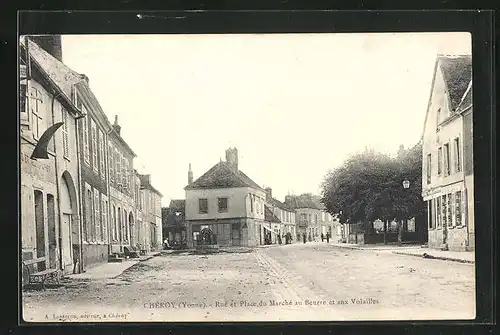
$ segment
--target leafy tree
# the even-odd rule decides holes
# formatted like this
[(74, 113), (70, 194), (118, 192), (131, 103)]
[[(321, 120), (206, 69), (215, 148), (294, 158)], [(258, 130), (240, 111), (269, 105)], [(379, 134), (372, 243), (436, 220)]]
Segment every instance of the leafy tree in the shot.
[[(328, 172), (322, 185), (322, 202), (330, 213), (339, 213), (340, 223), (355, 223), (367, 221), (372, 222), (377, 219), (386, 220), (398, 220), (411, 218), (423, 212), (423, 202), (421, 198), (421, 169), (422, 156), (421, 146), (418, 145), (408, 150), (401, 150), (396, 158), (370, 150), (353, 155), (340, 167)], [(410, 183), (410, 189), (404, 189), (402, 182), (407, 179)]]

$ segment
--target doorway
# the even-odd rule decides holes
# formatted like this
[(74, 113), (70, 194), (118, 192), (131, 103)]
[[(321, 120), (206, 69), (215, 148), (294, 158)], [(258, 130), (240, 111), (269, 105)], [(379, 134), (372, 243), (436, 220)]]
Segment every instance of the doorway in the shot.
[(57, 245), (56, 230), (55, 209), (55, 205), (54, 196), (51, 194), (47, 194), (47, 212), (48, 230), (48, 234), (49, 250), (48, 254), (49, 258), (49, 268), (53, 269), (57, 269)]
[[(37, 258), (41, 257), (45, 257), (45, 235), (44, 218), (43, 197), (43, 193), (38, 190), (34, 191), (35, 208), (35, 212), (36, 238), (36, 256)], [(38, 266), (37, 270), (40, 271), (45, 270), (46, 262), (41, 262), (36, 266)]]

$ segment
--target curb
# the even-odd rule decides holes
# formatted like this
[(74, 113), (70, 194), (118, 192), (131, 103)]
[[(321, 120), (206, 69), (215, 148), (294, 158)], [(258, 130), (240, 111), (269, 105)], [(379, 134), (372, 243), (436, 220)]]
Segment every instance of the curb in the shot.
[(428, 259), (432, 259), (448, 261), (470, 264), (475, 264), (475, 261), (453, 258), (449, 257), (439, 256), (428, 255), (431, 256), (427, 258), (422, 254), (413, 254), (395, 251), (392, 253), (407, 256), (412, 256), (420, 258)]

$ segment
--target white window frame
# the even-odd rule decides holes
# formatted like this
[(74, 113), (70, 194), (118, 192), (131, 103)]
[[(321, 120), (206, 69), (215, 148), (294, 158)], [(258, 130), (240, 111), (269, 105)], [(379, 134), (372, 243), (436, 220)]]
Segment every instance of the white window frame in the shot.
[(96, 189), (94, 189), (94, 220), (93, 231), (94, 229), (93, 238), (93, 242), (98, 242), (101, 240), (100, 231), (101, 223), (100, 225), (101, 220), (100, 215), (100, 202), (99, 191)]
[[(90, 152), (89, 131), (89, 127), (88, 116), (85, 116), (82, 120), (83, 135), (84, 149), (84, 160), (87, 165), (90, 165)], [(85, 106), (82, 106), (82, 109), (85, 110)]]
[(29, 112), (31, 119), (31, 127), (32, 135), (35, 140), (38, 140), (45, 130), (42, 112), (41, 104), (43, 104), (43, 97), (41, 91), (34, 87), (30, 87), (29, 98)]
[(105, 140), (103, 131), (100, 129), (98, 130), (99, 136), (99, 140), (98, 144), (99, 148), (100, 173), (102, 178), (105, 179), (106, 172), (106, 168), (105, 161), (106, 163), (105, 156), (105, 149), (104, 151)]
[(98, 148), (98, 136), (97, 127), (95, 121), (91, 119), (91, 130), (92, 150), (92, 166), (94, 171), (98, 173), (98, 152), (97, 154)]
[(67, 110), (63, 107), (61, 105), (61, 115), (63, 124), (62, 127), (62, 133), (63, 155), (65, 158), (69, 158), (69, 133), (68, 118), (68, 114)]

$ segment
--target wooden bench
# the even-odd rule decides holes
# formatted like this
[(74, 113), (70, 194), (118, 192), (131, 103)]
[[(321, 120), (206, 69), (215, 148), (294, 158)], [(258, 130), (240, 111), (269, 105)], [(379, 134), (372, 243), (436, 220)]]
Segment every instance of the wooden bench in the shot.
[(60, 275), (60, 271), (57, 269), (48, 269), (40, 271), (34, 272), (30, 269), (30, 265), (38, 264), (46, 261), (46, 257), (41, 257), (28, 260), (23, 260), (23, 266), (27, 269), (29, 281), (28, 282), (29, 285), (36, 284), (41, 284), (42, 288), (45, 289), (45, 282), (48, 280), (54, 281), (59, 284)]

